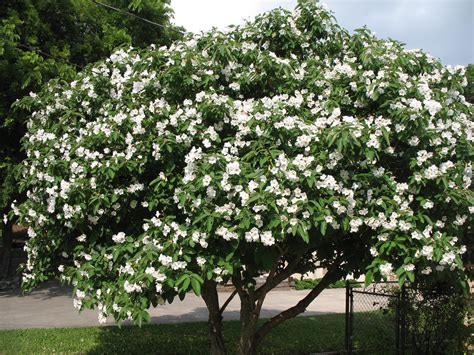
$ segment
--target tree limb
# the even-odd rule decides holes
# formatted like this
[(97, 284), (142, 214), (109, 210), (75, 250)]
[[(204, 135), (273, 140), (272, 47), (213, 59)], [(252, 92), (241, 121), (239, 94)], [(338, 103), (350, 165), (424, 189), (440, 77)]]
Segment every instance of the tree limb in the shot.
[(234, 290), (224, 303), (220, 309), (219, 312), (219, 313), (222, 317), (222, 315), (225, 309), (238, 292), (236, 287)]
[(260, 295), (268, 293), (268, 291), (274, 288), (284, 280), (292, 275), (300, 262), (301, 257), (308, 249), (304, 249), (297, 254), (288, 264), (281, 272), (275, 275), (271, 278), (267, 278), (266, 282), (255, 291), (257, 297), (260, 298)]
[(266, 322), (260, 327), (256, 333), (256, 340), (260, 341), (269, 331), (288, 319), (292, 318), (305, 311), (309, 304), (331, 283), (335, 281), (341, 277), (342, 273), (339, 268), (340, 262), (332, 267), (321, 280), (315, 288), (294, 306), (280, 313), (272, 318)]

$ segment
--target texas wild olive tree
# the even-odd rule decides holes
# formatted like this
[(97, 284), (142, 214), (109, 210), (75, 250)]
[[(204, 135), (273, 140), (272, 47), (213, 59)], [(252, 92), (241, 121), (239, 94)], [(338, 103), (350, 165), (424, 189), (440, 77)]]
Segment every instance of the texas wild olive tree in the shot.
[[(373, 279), (396, 273), (401, 283), (423, 274), (462, 277), (463, 238), (468, 235), (474, 209), (471, 162), (473, 154), (473, 108), (463, 98), (464, 67), (447, 67), (421, 50), (406, 50), (400, 42), (378, 39), (365, 28), (352, 34), (339, 27), (330, 13), (320, 5), (305, 2), (293, 12), (274, 10), (226, 32), (213, 31), (191, 35), (169, 47), (119, 50), (108, 59), (86, 68), (74, 82), (51, 82), (38, 96), (33, 94), (19, 103), (32, 111), (23, 145), (28, 157), (24, 162), (23, 185), (29, 200), (12, 208), (21, 223), (29, 226), (28, 261), (24, 268), (23, 285), (25, 289), (54, 276), (75, 285), (75, 308), (98, 308), (100, 322), (111, 316), (118, 320), (132, 319), (139, 323), (148, 320), (148, 307), (183, 297), (191, 290), (202, 296), (208, 308), (211, 353), (226, 353), (222, 331), (222, 312), (228, 303), (218, 298), (217, 285), (233, 283), (241, 305), (240, 354), (251, 354), (271, 328), (303, 312), (310, 302), (330, 283), (351, 273)], [(290, 275), (314, 270), (316, 261), (328, 270), (321, 282), (297, 304), (261, 324), (256, 324), (267, 293)], [(265, 284), (255, 287), (255, 278), (268, 273)]]

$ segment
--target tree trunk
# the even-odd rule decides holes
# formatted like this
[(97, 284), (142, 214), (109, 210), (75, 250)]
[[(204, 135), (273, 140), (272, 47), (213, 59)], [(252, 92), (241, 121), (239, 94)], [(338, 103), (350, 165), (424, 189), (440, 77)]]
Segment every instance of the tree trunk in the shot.
[(9, 270), (11, 256), (12, 242), (12, 225), (9, 221), (6, 225), (2, 222), (2, 247), (0, 271), (0, 279), (7, 278)]
[(209, 317), (208, 321), (210, 342), (210, 355), (224, 355), (227, 353), (226, 349), (225, 342), (222, 335), (222, 316), (220, 311), (217, 290), (217, 284), (213, 281), (206, 280), (203, 286), (202, 295), (208, 309), (209, 313)]
[(248, 293), (241, 294), (241, 308), (240, 313), (241, 331), (239, 345), (239, 354), (244, 355), (252, 355), (256, 354), (257, 347), (256, 338), (257, 323), (259, 316), (259, 312), (256, 308), (255, 301)]

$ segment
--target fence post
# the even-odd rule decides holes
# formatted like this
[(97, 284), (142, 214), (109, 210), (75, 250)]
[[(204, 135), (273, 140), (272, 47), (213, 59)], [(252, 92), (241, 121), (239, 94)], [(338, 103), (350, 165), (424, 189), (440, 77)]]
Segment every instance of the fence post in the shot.
[(401, 354), (400, 347), (400, 339), (401, 319), (401, 301), (402, 297), (400, 292), (396, 298), (396, 310), (395, 331), (395, 339), (396, 353), (399, 355)]
[(348, 353), (349, 351), (349, 283), (346, 279), (345, 292), (345, 341), (345, 348)]
[(347, 354), (352, 354), (352, 349), (353, 327), (352, 319), (353, 317), (353, 299), (352, 288), (349, 281), (346, 281), (346, 302), (345, 306), (346, 310), (345, 315), (345, 346)]
[(406, 287), (404, 283), (401, 288), (401, 304), (400, 333), (400, 354), (403, 355), (405, 354), (406, 342), (406, 331), (407, 327), (406, 320), (406, 312), (407, 300)]

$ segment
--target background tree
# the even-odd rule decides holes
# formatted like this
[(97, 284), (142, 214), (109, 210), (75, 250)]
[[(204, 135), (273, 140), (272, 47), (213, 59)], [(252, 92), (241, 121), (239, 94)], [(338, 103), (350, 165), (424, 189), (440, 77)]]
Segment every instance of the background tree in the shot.
[(466, 75), (468, 83), (465, 93), (466, 98), (470, 103), (474, 103), (474, 64), (468, 64), (466, 71)]
[[(40, 94), (25, 98), (20, 105), (32, 109), (23, 146), (26, 152), (22, 183), (29, 199), (12, 210), (28, 228), (28, 261), (24, 269), (23, 286), (26, 290), (53, 276), (75, 285), (75, 306), (79, 309), (97, 307), (101, 323), (110, 315), (119, 321), (131, 318), (138, 323), (150, 319), (146, 309), (163, 301), (172, 302), (175, 297), (184, 298), (189, 289), (202, 296), (208, 309), (211, 353), (225, 353), (221, 316), (228, 302), (219, 301), (216, 286), (231, 281), (241, 302), (241, 354), (253, 354), (266, 334), (282, 322), (301, 313), (331, 283), (350, 274), (365, 274), (367, 282), (395, 273), (401, 282), (415, 281), (419, 274), (463, 281), (463, 241), (472, 231), (473, 198), (472, 179), (473, 110), (461, 93), (467, 84), (464, 67), (448, 67), (419, 50), (406, 50), (399, 42), (380, 40), (364, 28), (352, 35), (337, 25), (330, 13), (321, 6), (304, 2), (292, 13), (277, 9), (226, 33), (215, 31), (186, 37), (167, 48), (116, 51), (106, 60), (86, 69), (72, 82), (53, 80)], [(328, 270), (321, 282), (294, 306), (257, 326), (266, 293), (292, 274), (313, 271), (317, 263)], [(265, 283), (257, 287), (256, 278), (268, 273)]]
[[(14, 102), (32, 91), (36, 91), (49, 79), (58, 77), (64, 80), (71, 80), (82, 67), (107, 56), (118, 46), (128, 46), (145, 47), (150, 44), (169, 45), (173, 39), (179, 37), (179, 30), (170, 24), (171, 11), (168, 0), (124, 0), (109, 2), (116, 7), (135, 13), (162, 26), (155, 26), (134, 17), (106, 9), (89, 0), (68, 0), (62, 1), (40, 0), (4, 0), (0, 6), (0, 137), (0, 215), (5, 214), (14, 199), (19, 198), (15, 173), (16, 167), (24, 157), (20, 149), (20, 140), (25, 132), (25, 113), (20, 110), (14, 111), (11, 106)], [(11, 222), (3, 226), (4, 249), (3, 264), (3, 274), (8, 263), (9, 246), (11, 243)]]

